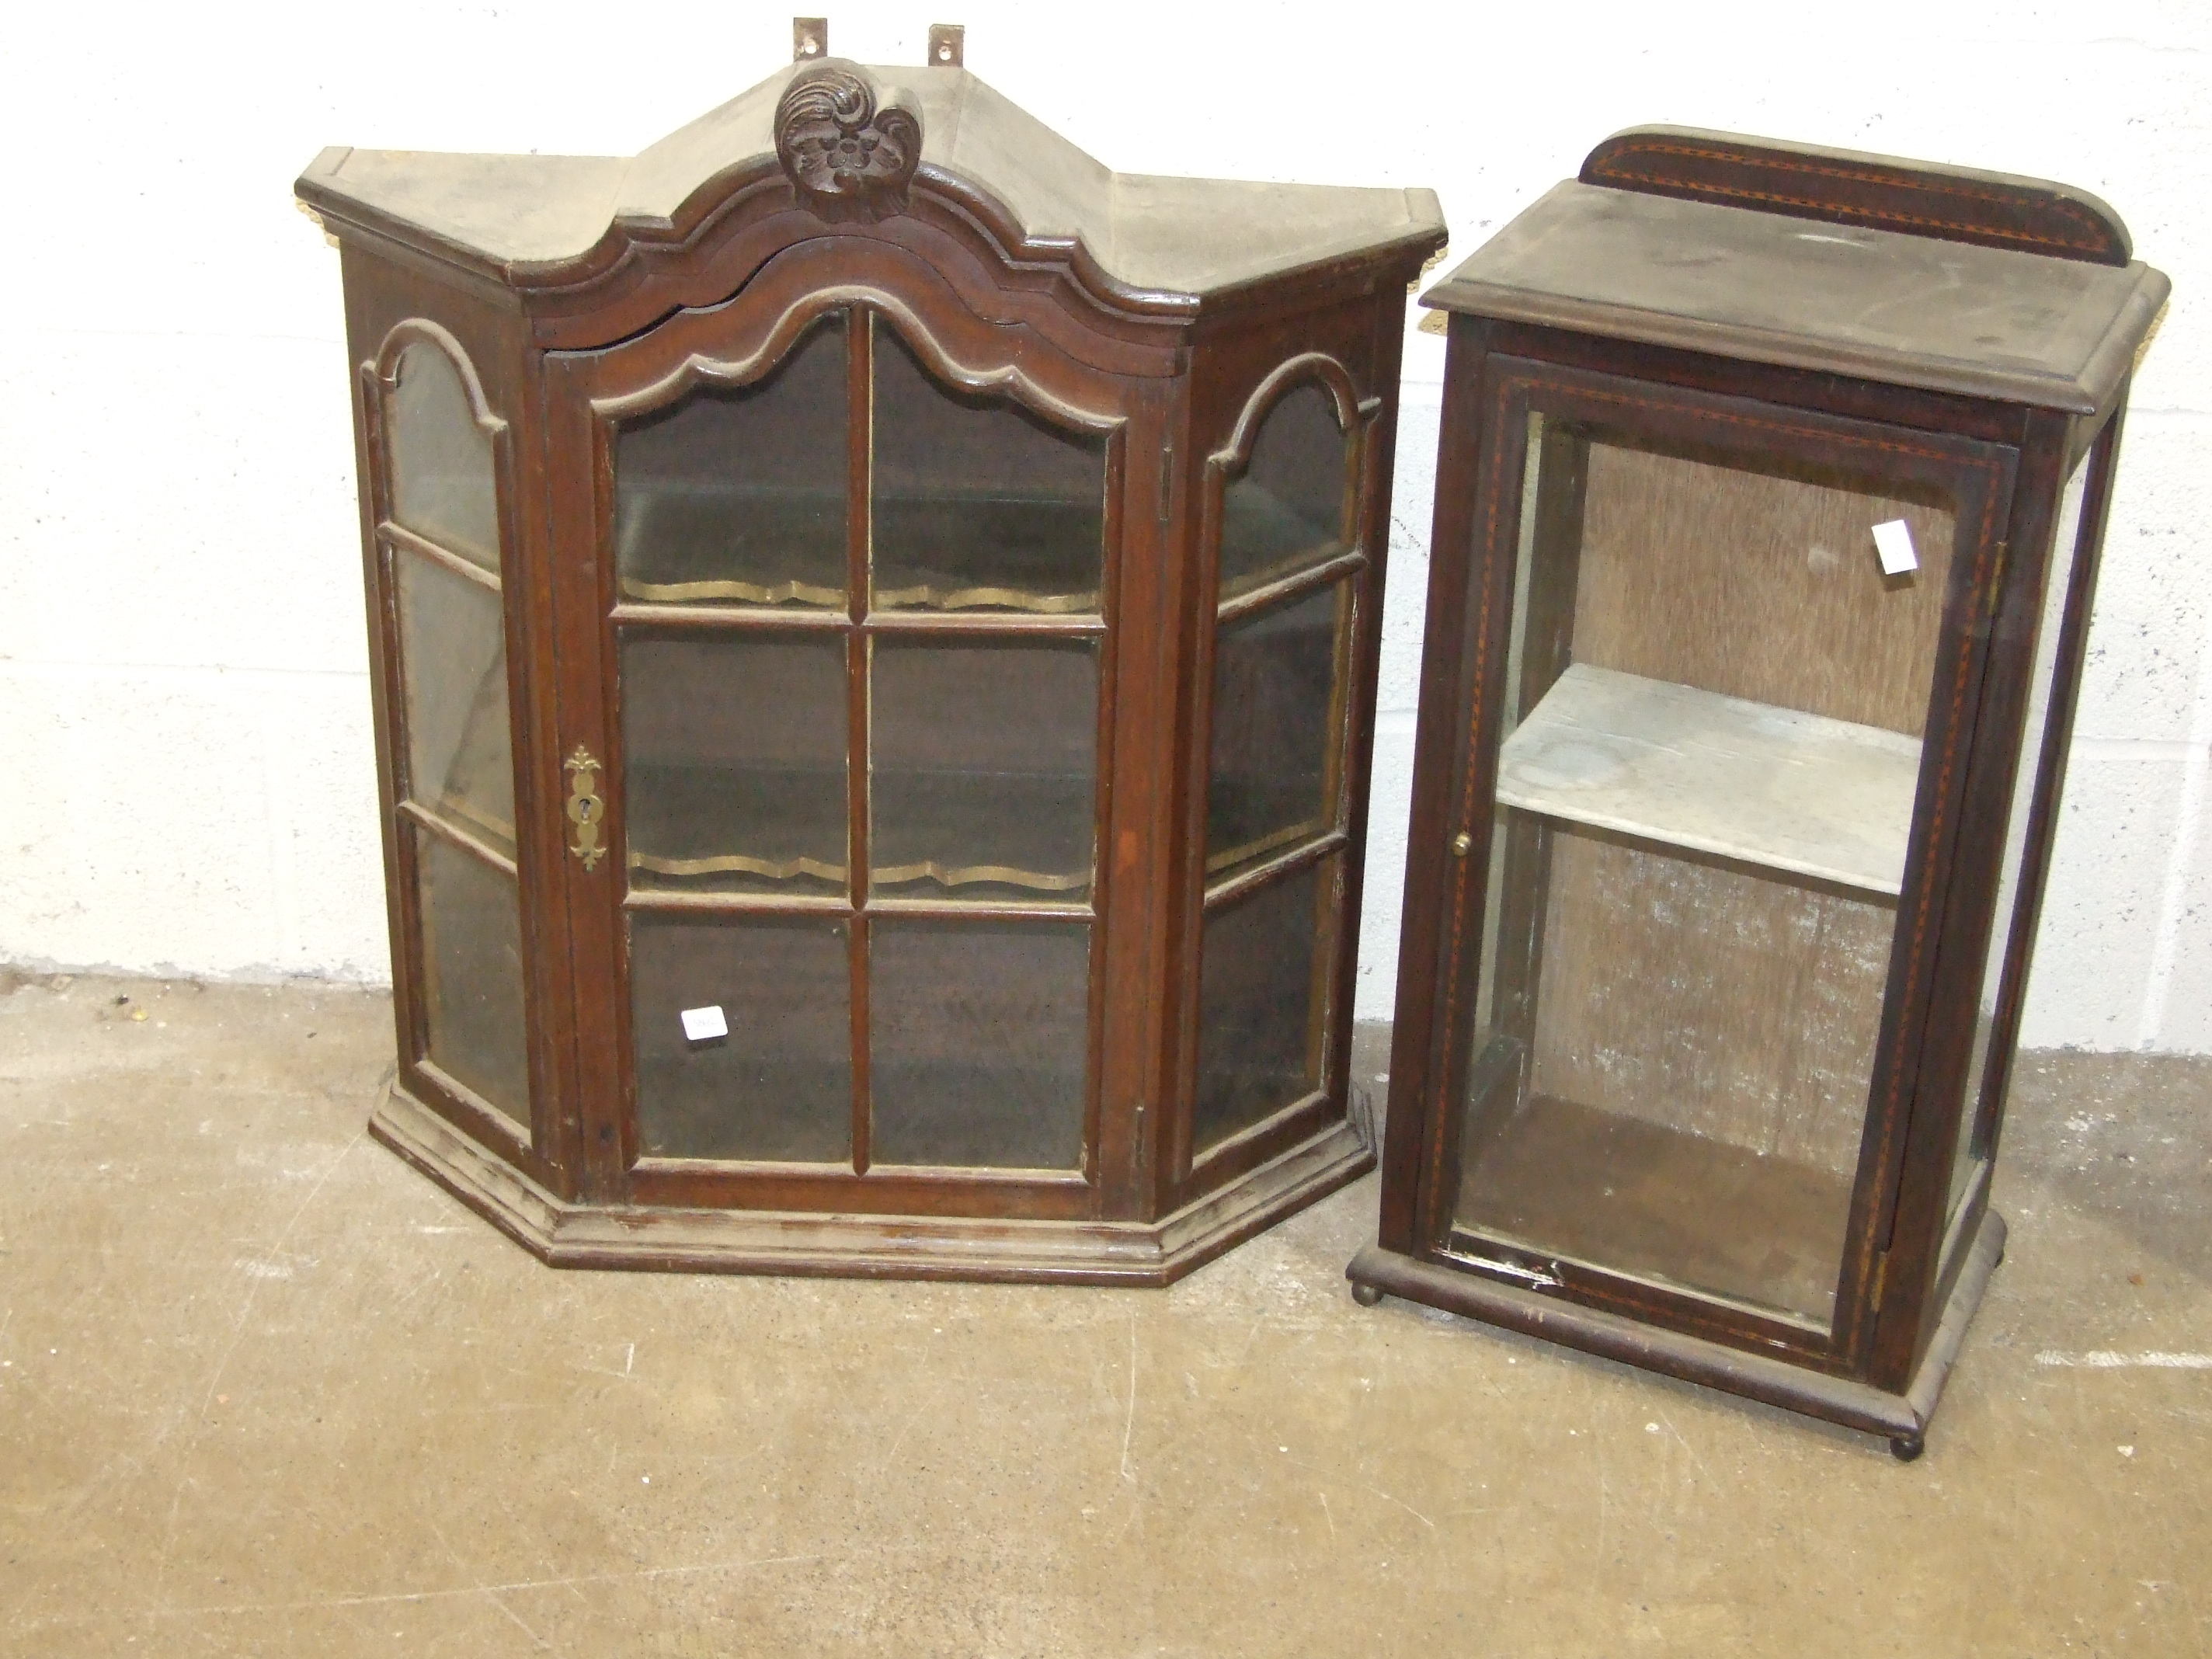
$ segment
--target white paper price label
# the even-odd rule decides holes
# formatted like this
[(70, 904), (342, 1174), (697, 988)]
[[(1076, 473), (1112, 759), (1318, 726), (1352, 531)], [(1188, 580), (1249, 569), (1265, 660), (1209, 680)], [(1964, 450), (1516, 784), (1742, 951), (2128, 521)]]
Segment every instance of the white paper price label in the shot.
[(1917, 560), (1908, 524), (1902, 519), (1874, 525), (1871, 531), (1884, 574), (1893, 576), (1911, 573), (1917, 569)]
[(694, 1043), (727, 1036), (728, 1027), (723, 1009), (718, 1005), (681, 1011), (680, 1018), (686, 1038)]

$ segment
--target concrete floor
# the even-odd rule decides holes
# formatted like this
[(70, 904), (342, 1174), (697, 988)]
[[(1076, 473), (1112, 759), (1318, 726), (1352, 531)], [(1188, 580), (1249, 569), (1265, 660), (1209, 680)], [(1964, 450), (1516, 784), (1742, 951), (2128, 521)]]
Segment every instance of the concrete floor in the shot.
[(2212, 1062), (2039, 1054), (2023, 1062), (1998, 1197), (2015, 1231), (1921, 1462), (1900, 1467), (1876, 1442), (1400, 1304), (1357, 1309), (1340, 1273), (1373, 1225), (1371, 1177), (1163, 1293), (552, 1273), (363, 1138), (362, 1123), (388, 1065), (389, 1001), (362, 991), (7, 978), (0, 996), (0, 1653), (10, 1655), (957, 1655), (2197, 1654), (2212, 1639)]

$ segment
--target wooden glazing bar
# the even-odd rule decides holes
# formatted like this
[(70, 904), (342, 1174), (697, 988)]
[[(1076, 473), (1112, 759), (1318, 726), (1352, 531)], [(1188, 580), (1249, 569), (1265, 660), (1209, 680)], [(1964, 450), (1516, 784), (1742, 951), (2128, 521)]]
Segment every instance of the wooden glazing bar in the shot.
[(387, 519), (378, 525), (377, 536), (392, 547), (425, 558), (463, 578), (496, 593), (501, 590), (500, 574)]
[(449, 844), (472, 855), (513, 879), (518, 878), (518, 869), (514, 860), (483, 844), (457, 826), (410, 799), (398, 801), (394, 811), (406, 822), (431, 833)]
[(1332, 830), (1315, 840), (1209, 889), (1204, 897), (1204, 909), (1209, 914), (1231, 904), (1279, 878), (1298, 872), (1342, 849), (1350, 839), (1342, 830)]
[(911, 611), (877, 611), (856, 622), (866, 633), (905, 637), (1044, 636), (1082, 639), (1103, 636), (1107, 628), (1103, 618), (1097, 615), (1060, 617), (1034, 615), (1026, 613)]
[(691, 892), (659, 889), (633, 889), (622, 900), (624, 911), (647, 914), (705, 915), (720, 915), (760, 916), (843, 916), (854, 914), (848, 900), (836, 896), (727, 892)]
[(673, 631), (696, 631), (829, 634), (850, 627), (848, 616), (838, 611), (723, 606), (661, 605), (627, 602), (616, 605), (610, 615), (617, 627)]
[[(870, 800), (872, 643), (865, 630), (872, 568), (874, 313), (858, 306), (847, 312), (848, 387), (848, 617), (853, 631), (848, 636), (848, 900), (855, 908), (866, 901), (871, 887)], [(851, 1050), (853, 1171), (866, 1174), (871, 1164), (872, 1121), (870, 927), (865, 915), (855, 915), (848, 936)]]
[(964, 902), (952, 900), (872, 896), (860, 907), (860, 914), (982, 922), (1007, 921), (1067, 921), (1089, 922), (1095, 919), (1091, 906), (984, 900)]
[(1349, 574), (1364, 569), (1369, 562), (1366, 555), (1354, 550), (1262, 586), (1243, 592), (1218, 605), (1217, 624), (1226, 625), (1251, 613), (1297, 599), (1329, 585)]

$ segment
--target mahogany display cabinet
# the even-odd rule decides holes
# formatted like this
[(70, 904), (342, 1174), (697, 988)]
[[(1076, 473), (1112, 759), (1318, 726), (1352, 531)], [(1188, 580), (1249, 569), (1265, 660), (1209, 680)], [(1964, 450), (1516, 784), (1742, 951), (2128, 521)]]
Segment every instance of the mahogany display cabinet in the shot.
[(801, 19), (793, 65), (630, 160), (325, 150), (296, 186), (341, 249), (355, 394), (400, 1066), (374, 1133), (546, 1261), (563, 1265), (1162, 1283), (1372, 1167), (1371, 1132), (1348, 1097), (1347, 1053), (1398, 370), (1408, 289), (1445, 234), (1431, 193), (1115, 175), (969, 73), (958, 29), (934, 28), (927, 67), (872, 69), (829, 58), (823, 24)]
[(2102, 203), (2034, 180), (1668, 128), (1618, 134), (1425, 297), (1449, 317), (1449, 349), (1379, 1237), (1349, 1268), (1362, 1302), (1395, 1293), (1887, 1436), (1899, 1456), (1915, 1456), (1960, 1340), (2004, 1243), (1989, 1196), (2133, 362), (2168, 291)]

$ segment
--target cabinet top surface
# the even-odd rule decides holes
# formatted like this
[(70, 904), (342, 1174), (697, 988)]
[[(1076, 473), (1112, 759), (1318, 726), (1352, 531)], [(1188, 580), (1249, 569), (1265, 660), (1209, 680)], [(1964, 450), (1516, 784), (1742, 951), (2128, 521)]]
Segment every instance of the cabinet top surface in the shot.
[(2166, 277), (2140, 262), (2116, 267), (1567, 181), (1535, 202), (1424, 297), (1442, 309), (2087, 415), (2102, 407), (2124, 380), (2170, 288)]
[[(1402, 247), (1426, 252), (1443, 242), (1444, 222), (1433, 191), (1124, 175), (1111, 171), (961, 67), (870, 68), (877, 89), (915, 115), (921, 132), (918, 185), (937, 179), (984, 194), (1003, 207), (1030, 243), (1080, 244), (1113, 283), (1142, 294), (1203, 296), (1326, 261)], [(611, 231), (680, 226), (745, 180), (777, 173), (778, 100), (801, 65), (792, 65), (629, 159), (326, 149), (300, 178), (298, 194), (314, 210), (431, 246), (446, 256), (520, 283), (551, 277), (588, 259)]]

